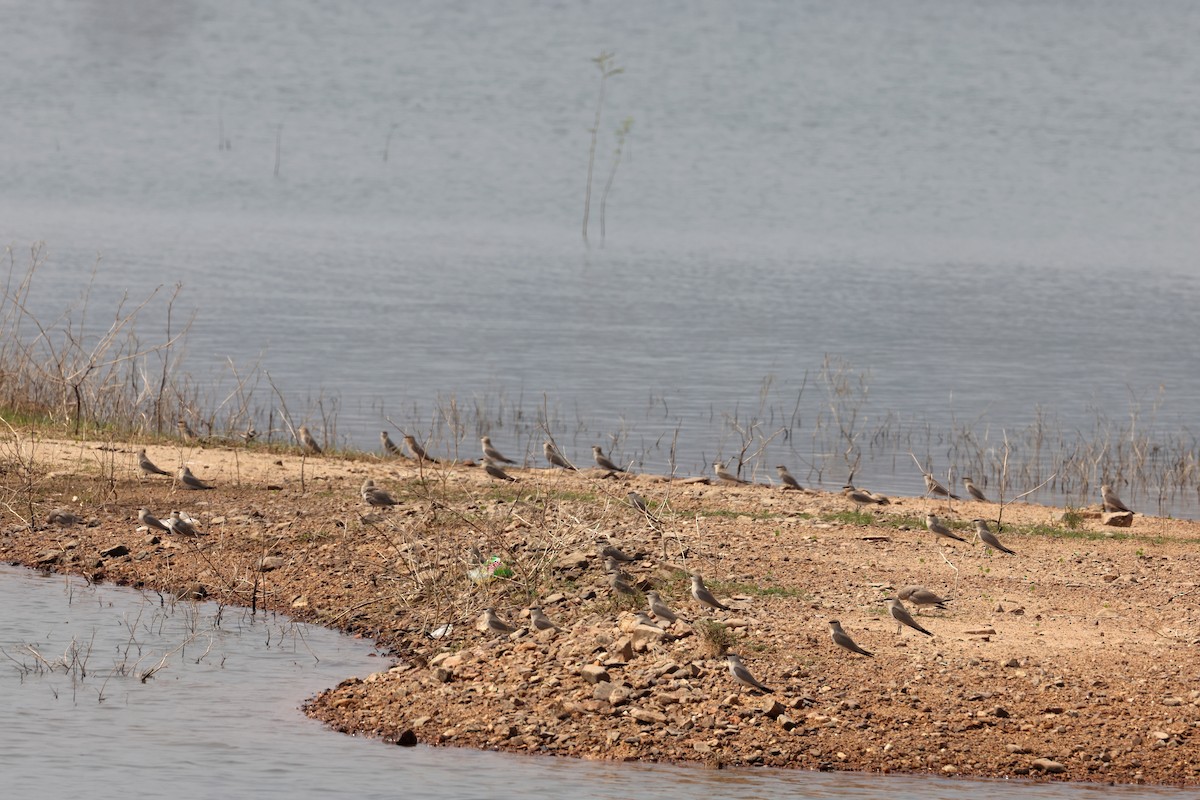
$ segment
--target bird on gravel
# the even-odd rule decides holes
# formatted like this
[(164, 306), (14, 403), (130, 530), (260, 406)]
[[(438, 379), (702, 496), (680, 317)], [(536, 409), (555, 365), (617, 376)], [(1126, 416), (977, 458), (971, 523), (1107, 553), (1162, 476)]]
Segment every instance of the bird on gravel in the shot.
[(482, 465), (486, 473), (492, 478), (511, 482), (515, 482), (518, 480), (507, 473), (498, 465), (485, 456), (482, 461)]
[(918, 615), (922, 607), (930, 606), (942, 610), (948, 610), (945, 604), (950, 601), (921, 586), (912, 585), (901, 588), (897, 593), (897, 598), (902, 601), (908, 601), (916, 605)]
[(662, 599), (657, 591), (652, 590), (645, 593), (649, 606), (649, 611), (653, 614), (656, 619), (662, 620), (668, 623), (673, 623), (678, 620), (678, 617)]
[(297, 429), (297, 438), (304, 449), (313, 454), (321, 454), (322, 450), (309, 430), (306, 426), (302, 425)]
[(730, 672), (735, 681), (742, 685), (769, 693), (774, 691), (755, 678), (744, 665), (737, 654), (727, 653), (726, 656)]
[(848, 483), (842, 490), (843, 495), (860, 507), (867, 504), (883, 504), (883, 502), (867, 490), (859, 489)]
[(498, 617), (492, 607), (486, 607), (478, 624), (480, 629), (486, 632), (503, 633), (511, 633), (515, 631), (515, 627)]
[(206, 490), (214, 488), (194, 476), (186, 465), (183, 465), (178, 472), (178, 479), (184, 488), (192, 490)]
[(498, 464), (516, 464), (516, 462), (503, 456), (492, 444), (490, 437), (484, 436), (480, 438), (484, 458)]
[(437, 459), (430, 456), (416, 440), (414, 436), (406, 434), (403, 438), (404, 443), (412, 454), (416, 460), (429, 462), (434, 464), (438, 463)]
[(633, 508), (641, 513), (650, 521), (654, 523), (659, 523), (662, 521), (649, 510), (648, 505), (643, 497), (635, 491), (631, 491), (627, 493), (627, 500)]
[(694, 573), (691, 577), (691, 592), (692, 596), (695, 600), (703, 605), (713, 609), (726, 610), (730, 610), (729, 607), (720, 602), (710, 590), (705, 586), (701, 575)]
[(602, 449), (598, 444), (592, 447), (593, 458), (598, 467), (603, 469), (616, 472), (625, 472), (625, 470), (617, 465), (604, 455)]
[(577, 468), (566, 459), (551, 441), (546, 441), (543, 445), (544, 456), (549, 463), (553, 466), (573, 471)]
[(138, 513), (138, 517), (142, 524), (149, 529), (170, 532), (170, 528), (164, 523), (156, 517), (146, 508), (141, 508)]
[(924, 479), (927, 488), (926, 495), (932, 494), (950, 498), (956, 500), (961, 498), (951, 493), (930, 473), (923, 473)]
[(803, 488), (798, 482), (790, 473), (788, 469), (785, 465), (776, 465), (776, 470), (785, 490), (803, 490)]
[(965, 539), (955, 534), (947, 527), (942, 523), (936, 515), (931, 513), (926, 515), (926, 526), (928, 530), (938, 536), (955, 540), (960, 542), (967, 543)]
[(1107, 512), (1121, 512), (1134, 513), (1129, 507), (1125, 505), (1108, 484), (1104, 484), (1101, 488), (1101, 492), (1103, 501), (1103, 509)]
[(400, 449), (390, 438), (388, 431), (385, 430), (380, 432), (380, 439), (386, 455), (393, 456), (397, 456), (401, 455)]
[(991, 530), (989, 529), (985, 520), (977, 518), (973, 520), (976, 528), (976, 532), (978, 536), (983, 542), (986, 545), (1007, 554), (1016, 555), (1016, 553), (1002, 544)]
[(160, 468), (151, 461), (146, 454), (145, 449), (138, 449), (138, 460), (139, 466), (143, 473), (170, 476), (171, 473)]
[(726, 466), (721, 461), (715, 461), (713, 465), (714, 472), (717, 478), (724, 483), (736, 485), (744, 485), (746, 482), (727, 470)]
[(393, 498), (388, 492), (376, 486), (373, 479), (367, 478), (364, 481), (360, 489), (360, 493), (364, 501), (369, 505), (375, 507), (390, 507), (398, 504), (398, 501)]
[(982, 502), (990, 502), (979, 488), (974, 483), (970, 477), (964, 477), (962, 480), (965, 488), (969, 494), (976, 500)]
[(609, 573), (609, 585), (615, 594), (636, 597), (638, 594), (637, 590), (628, 582), (622, 579), (618, 573)]
[(596, 541), (597, 551), (602, 558), (611, 558), (617, 561), (628, 563), (637, 560), (637, 557), (629, 554), (623, 551), (609, 540), (601, 538)]
[(532, 627), (538, 630), (559, 630), (559, 626), (547, 617), (540, 606), (531, 606), (529, 611)]
[(898, 622), (897, 634), (901, 633), (902, 626), (906, 626), (931, 637), (933, 634), (916, 622), (900, 600), (896, 598), (887, 598), (887, 605), (890, 615)]
[(618, 561), (611, 556), (605, 556), (604, 561), (605, 571), (611, 575), (615, 575), (620, 580), (631, 585), (635, 583), (634, 578), (628, 573), (622, 570)]
[(173, 510), (167, 523), (168, 528), (171, 533), (187, 536), (199, 536), (198, 532), (193, 526), (191, 521), (183, 518), (178, 510)]
[(839, 621), (833, 620), (828, 622), (830, 628), (833, 641), (836, 645), (851, 652), (863, 655), (867, 657), (873, 657), (872, 653), (858, 646), (842, 628)]

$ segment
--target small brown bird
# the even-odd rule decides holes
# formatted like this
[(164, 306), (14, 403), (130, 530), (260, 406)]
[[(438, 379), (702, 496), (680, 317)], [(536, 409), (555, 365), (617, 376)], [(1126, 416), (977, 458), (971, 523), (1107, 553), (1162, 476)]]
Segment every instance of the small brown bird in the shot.
[(774, 691), (763, 684), (752, 675), (744, 665), (737, 654), (729, 653), (726, 656), (730, 672), (736, 682), (742, 685), (769, 693)]
[(393, 456), (397, 456), (401, 455), (400, 449), (390, 438), (388, 431), (385, 430), (380, 432), (380, 440), (386, 455)]
[(189, 536), (199, 536), (198, 532), (193, 526), (189, 520), (185, 520), (177, 510), (173, 510), (167, 523), (170, 532), (178, 535)]
[(138, 449), (138, 458), (139, 466), (143, 473), (169, 476), (171, 473), (158, 467), (147, 457), (145, 449)]
[(304, 449), (313, 454), (319, 454), (323, 451), (309, 430), (306, 426), (301, 425), (297, 431), (297, 438)]
[(617, 573), (609, 573), (609, 584), (611, 589), (618, 594), (636, 597), (638, 594), (637, 590), (626, 581), (622, 580)]
[(612, 558), (617, 561), (627, 563), (637, 560), (636, 556), (628, 554), (615, 545), (608, 539), (601, 538), (596, 540), (597, 551), (601, 558)]
[(1101, 488), (1101, 492), (1103, 501), (1103, 509), (1107, 512), (1123, 512), (1134, 513), (1129, 507), (1125, 505), (1108, 484), (1104, 484)]
[(726, 466), (721, 461), (715, 461), (713, 465), (714, 472), (717, 478), (724, 483), (735, 485), (744, 485), (746, 482), (727, 470)]
[(486, 473), (492, 478), (511, 482), (515, 482), (518, 480), (507, 473), (498, 465), (494, 463), (485, 456), (482, 461), (482, 465)]
[(776, 465), (776, 470), (785, 490), (803, 490), (803, 488), (798, 482), (790, 473), (788, 469), (785, 465)]
[(654, 523), (661, 523), (661, 520), (650, 511), (644, 498), (634, 490), (627, 493), (627, 500), (631, 506), (642, 514), (650, 521)]
[(942, 610), (948, 610), (945, 604), (952, 600), (942, 598), (924, 587), (912, 585), (900, 589), (897, 593), (897, 599), (912, 602), (917, 608), (918, 615), (922, 607), (930, 606)]
[(367, 478), (364, 481), (360, 489), (360, 493), (364, 501), (369, 505), (375, 507), (390, 507), (398, 504), (398, 501), (393, 498), (389, 493), (382, 489), (375, 486), (373, 479)]
[(178, 479), (184, 488), (191, 490), (205, 490), (212, 489), (212, 486), (197, 478), (193, 475), (188, 467), (185, 465), (180, 468), (178, 475)]
[(963, 482), (964, 486), (968, 493), (972, 497), (976, 500), (982, 502), (989, 502), (985, 495), (983, 493), (974, 483), (970, 477), (963, 477)]
[(939, 520), (937, 516), (931, 513), (926, 515), (926, 526), (928, 530), (938, 536), (955, 540), (960, 542), (967, 543), (965, 539), (955, 534)]
[(487, 607), (484, 611), (482, 616), (478, 624), (479, 629), (485, 632), (489, 632), (506, 634), (514, 632), (516, 628), (507, 622), (499, 618), (492, 607)]
[(729, 607), (720, 602), (704, 584), (702, 578), (698, 573), (691, 576), (691, 593), (694, 599), (703, 605), (713, 609), (725, 610), (729, 610)]
[(138, 515), (139, 520), (150, 530), (159, 530), (169, 532), (170, 528), (156, 517), (146, 508), (140, 508)]
[(662, 599), (657, 591), (652, 590), (645, 593), (649, 606), (649, 611), (653, 614), (655, 618), (670, 623), (677, 621), (678, 617)]
[(848, 484), (843, 487), (842, 493), (859, 507), (869, 504), (883, 504), (886, 500), (886, 498), (882, 501), (875, 496), (869, 491), (857, 488)]
[(503, 456), (497, 449), (493, 447), (490, 437), (484, 435), (480, 440), (484, 457), (489, 460), (498, 464), (516, 464), (516, 462)]
[(604, 455), (602, 449), (599, 445), (594, 445), (592, 448), (593, 457), (596, 464), (603, 469), (616, 472), (625, 472), (625, 470), (617, 465)]
[(988, 527), (986, 522), (982, 519), (973, 519), (975, 525), (977, 534), (984, 544), (995, 549), (1007, 554), (1016, 555), (1015, 552), (1003, 545)]
[(946, 497), (957, 500), (959, 497), (951, 493), (930, 473), (923, 473), (924, 479), (927, 488), (926, 495), (931, 494)]
[(842, 629), (839, 621), (833, 620), (828, 623), (830, 627), (832, 639), (836, 645), (851, 652), (863, 655), (867, 657), (873, 657), (873, 654), (857, 645), (847, 633)]
[(404, 435), (403, 441), (416, 460), (429, 462), (434, 464), (438, 463), (437, 459), (430, 456), (427, 453), (412, 435)]
[(551, 441), (546, 441), (543, 446), (544, 454), (547, 461), (553, 466), (568, 470), (575, 471), (576, 467), (565, 458)]
[(188, 440), (194, 440), (198, 438), (196, 434), (184, 419), (178, 419), (176, 425), (181, 437)]
[(546, 616), (540, 606), (531, 606), (529, 610), (532, 627), (537, 630), (560, 630), (559, 626)]
[(887, 598), (887, 605), (890, 615), (898, 622), (897, 634), (901, 633), (903, 625), (909, 627), (928, 636), (932, 636), (933, 634), (916, 622), (904, 606), (902, 602), (895, 598)]

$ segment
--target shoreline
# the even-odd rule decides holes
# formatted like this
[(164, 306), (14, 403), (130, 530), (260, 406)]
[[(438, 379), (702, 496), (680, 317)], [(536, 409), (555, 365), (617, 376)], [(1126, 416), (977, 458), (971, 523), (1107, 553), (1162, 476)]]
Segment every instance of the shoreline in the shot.
[[(39, 440), (29, 450), (38, 478), (11, 480), (0, 557), (27, 566), (273, 611), (373, 639), (398, 662), (388, 670), (344, 681), (305, 703), (305, 712), (340, 732), (439, 745), (592, 758), (786, 768), (1196, 786), (1200, 769), (1185, 753), (1200, 723), (1200, 682), (1194, 666), (1200, 633), (1196, 580), (1200, 523), (1135, 515), (1131, 528), (1109, 528), (1086, 510), (1068, 527), (1062, 509), (1022, 504), (1004, 506), (1002, 539), (1018, 556), (935, 540), (921, 522), (928, 511), (953, 521), (996, 517), (996, 504), (899, 497), (876, 513), (858, 511), (840, 494), (783, 491), (777, 486), (718, 486), (644, 476), (515, 468), (518, 483), (500, 485), (474, 466), (420, 465), (404, 459), (348, 459), (178, 444), (148, 447), (150, 458), (169, 469), (183, 463), (215, 489), (189, 492), (169, 478), (139, 476), (133, 444)], [(683, 619), (664, 633), (636, 622), (644, 602), (613, 600), (596, 548), (598, 535), (643, 557), (625, 567), (634, 580), (656, 588)], [(935, 635), (896, 631), (881, 599), (911, 583), (954, 598), (947, 611), (924, 610), (916, 618)], [(710, 643), (722, 634), (705, 620), (720, 622), (748, 669), (775, 692), (739, 688)], [(203, 533), (193, 539), (137, 530), (142, 505), (164, 518), (174, 509), (191, 513)], [(697, 571), (731, 610), (709, 613), (688, 597), (685, 570)], [(513, 577), (471, 580), (471, 547), (507, 566)], [(370, 509), (357, 492), (368, 476), (400, 501), (393, 509)], [(826, 622), (835, 618), (874, 658), (855, 656), (832, 645)], [(481, 633), (475, 622), (488, 605), (519, 629), (514, 634)], [(536, 601), (564, 630), (530, 632), (524, 610)], [(630, 489), (648, 498), (662, 524), (652, 524), (624, 501)], [(15, 524), (12, 508), (34, 508), (39, 531)], [(80, 518), (78, 524), (47, 525), (49, 512), (61, 508)], [(454, 630), (438, 640), (427, 636), (448, 622)]]

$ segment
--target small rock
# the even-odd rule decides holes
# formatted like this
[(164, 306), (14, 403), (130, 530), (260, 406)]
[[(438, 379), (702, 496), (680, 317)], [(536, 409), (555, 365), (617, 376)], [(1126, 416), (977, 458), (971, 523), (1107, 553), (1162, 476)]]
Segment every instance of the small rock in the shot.
[(955, 774), (958, 772), (958, 768), (953, 765), (948, 764), (941, 767), (941, 772), (945, 774)]
[(453, 671), (443, 666), (438, 666), (432, 672), (432, 676), (437, 682), (444, 683), (448, 683), (451, 679), (453, 675)]
[(761, 712), (770, 719), (774, 720), (781, 716), (786, 710), (784, 706), (772, 697), (765, 697), (760, 708)]
[(596, 684), (609, 681), (610, 677), (609, 673), (602, 666), (595, 664), (588, 664), (583, 667), (580, 672), (581, 677), (587, 682), (591, 684)]
[(396, 740), (395, 744), (404, 747), (415, 747), (418, 742), (415, 732), (411, 729), (405, 729)]
[(1034, 759), (1031, 765), (1034, 768), (1049, 774), (1058, 774), (1066, 771), (1065, 765), (1053, 760), (1045, 758)]
[(1161, 702), (1165, 706), (1180, 706), (1184, 704), (1183, 698), (1179, 697), (1167, 697)]
[(666, 724), (666, 718), (664, 714), (655, 710), (639, 708), (633, 708), (628, 711), (629, 715), (639, 722), (649, 724)]
[(58, 550), (46, 550), (39, 554), (35, 560), (38, 565), (47, 565), (52, 564), (58, 561), (62, 555), (62, 552)]
[(114, 558), (126, 555), (130, 552), (128, 547), (122, 544), (123, 545), (116, 545), (99, 552), (101, 556), (107, 558)]
[(1012, 658), (1004, 662), (1003, 666), (1007, 668), (1016, 668), (1020, 666), (1019, 660), (1015, 658)]
[(272, 571), (286, 565), (286, 559), (280, 556), (265, 556), (258, 562), (257, 567), (260, 572), (265, 572)]
[(1029, 752), (1028, 748), (1015, 744), (1008, 744), (1005, 749), (1010, 754), (1016, 755), (1017, 754), (1028, 754)]
[(1107, 526), (1126, 528), (1131, 527), (1133, 519), (1133, 512), (1113, 512), (1115, 513), (1105, 514), (1101, 523)]
[(589, 564), (590, 554), (581, 551), (577, 551), (561, 556), (554, 565), (554, 569), (561, 571), (567, 571), (585, 568)]

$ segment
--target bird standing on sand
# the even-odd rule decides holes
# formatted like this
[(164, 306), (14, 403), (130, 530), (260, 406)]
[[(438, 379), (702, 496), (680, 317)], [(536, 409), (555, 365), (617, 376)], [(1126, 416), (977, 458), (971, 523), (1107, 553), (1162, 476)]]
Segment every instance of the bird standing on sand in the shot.
[(189, 520), (185, 520), (177, 510), (173, 510), (167, 523), (168, 528), (171, 533), (187, 536), (198, 536), (198, 533)]
[(967, 541), (954, 533), (940, 521), (936, 515), (931, 513), (926, 515), (926, 526), (928, 530), (938, 536), (955, 540), (960, 542), (967, 543)]
[(713, 465), (715, 475), (721, 481), (728, 484), (741, 485), (747, 483), (727, 470), (724, 464), (717, 460)]
[(560, 630), (559, 626), (547, 617), (540, 606), (531, 606), (529, 610), (532, 627), (537, 630)]
[(369, 505), (375, 507), (387, 507), (397, 505), (398, 501), (393, 498), (388, 492), (376, 486), (373, 479), (367, 478), (364, 481), (360, 489), (360, 493), (364, 501)]
[(309, 430), (306, 426), (302, 425), (297, 429), (297, 438), (304, 449), (313, 454), (321, 454), (322, 450)]
[(602, 448), (597, 444), (592, 447), (593, 458), (598, 467), (603, 469), (616, 472), (624, 472), (625, 470), (618, 466), (603, 454)]
[(1003, 545), (988, 527), (986, 521), (978, 518), (973, 520), (975, 525), (977, 534), (984, 544), (992, 548), (1008, 554), (1015, 555), (1015, 552)]
[(730, 672), (735, 681), (742, 685), (770, 693), (774, 691), (763, 684), (754, 677), (743, 664), (740, 658), (737, 654), (729, 653), (726, 656)]
[(695, 600), (703, 605), (713, 609), (726, 610), (730, 610), (729, 607), (720, 602), (704, 584), (702, 578), (698, 573), (691, 576), (691, 592), (692, 596)]
[(860, 507), (867, 504), (881, 504), (884, 502), (868, 491), (856, 488), (852, 485), (848, 484), (842, 488), (843, 495)]
[(577, 468), (572, 464), (562, 455), (551, 441), (546, 441), (543, 445), (544, 456), (549, 463), (553, 466), (573, 471)]
[(1125, 505), (1108, 484), (1104, 484), (1101, 488), (1101, 492), (1103, 501), (1103, 509), (1107, 512), (1121, 512), (1134, 513), (1129, 507)]
[(188, 440), (194, 440), (198, 438), (195, 432), (191, 428), (185, 420), (179, 419), (176, 424), (181, 437)]
[(405, 444), (414, 456), (416, 460), (429, 462), (434, 464), (438, 463), (437, 459), (430, 456), (416, 440), (414, 436), (410, 435), (406, 435), (402, 438)]
[(924, 479), (927, 488), (926, 495), (933, 494), (957, 500), (959, 497), (951, 493), (930, 473), (923, 473)]
[(790, 473), (788, 469), (785, 465), (776, 465), (776, 470), (785, 490), (803, 490), (803, 488), (798, 482)]
[(503, 633), (511, 633), (516, 630), (514, 626), (499, 618), (492, 607), (486, 607), (478, 625), (480, 629), (486, 632)]
[(399, 448), (390, 438), (388, 431), (385, 430), (380, 432), (380, 439), (386, 455), (393, 456), (398, 456), (402, 454)]
[(838, 646), (851, 652), (863, 655), (867, 657), (873, 657), (872, 653), (858, 646), (842, 628), (839, 621), (833, 620), (828, 622), (831, 630), (831, 635), (834, 643)]
[(516, 462), (503, 456), (492, 444), (490, 437), (484, 436), (480, 438), (483, 454), (486, 459), (499, 464), (516, 464)]
[(917, 608), (918, 615), (922, 607), (929, 606), (942, 610), (948, 610), (945, 604), (951, 601), (941, 597), (924, 587), (911, 585), (898, 590), (897, 595), (898, 600), (912, 602)]
[(138, 513), (138, 517), (142, 524), (146, 526), (148, 529), (169, 532), (170, 528), (156, 517), (146, 508), (141, 508)]
[(214, 488), (194, 476), (186, 465), (183, 465), (178, 472), (178, 479), (184, 488), (191, 490), (206, 490)]
[(652, 590), (645, 593), (649, 605), (649, 609), (656, 619), (662, 620), (668, 623), (673, 623), (678, 620), (678, 617), (661, 598), (657, 591)]
[(164, 475), (169, 476), (171, 473), (158, 467), (147, 457), (145, 449), (138, 449), (138, 460), (139, 466), (143, 473), (148, 474)]
[(901, 633), (902, 626), (906, 626), (931, 637), (933, 634), (916, 622), (900, 600), (896, 598), (887, 598), (887, 605), (890, 615), (898, 622), (897, 634)]
[(963, 484), (969, 495), (979, 502), (990, 502), (979, 488), (974, 483), (970, 477), (962, 477)]
[(516, 483), (517, 479), (508, 474), (498, 465), (485, 456), (482, 461), (482, 465), (486, 473), (492, 478)]

